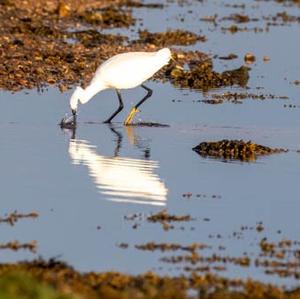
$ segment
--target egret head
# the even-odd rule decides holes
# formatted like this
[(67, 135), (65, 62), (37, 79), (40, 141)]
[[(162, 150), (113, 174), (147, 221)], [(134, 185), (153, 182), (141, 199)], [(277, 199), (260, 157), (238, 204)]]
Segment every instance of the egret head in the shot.
[(172, 54), (169, 48), (164, 48), (160, 50), (157, 52), (157, 56), (158, 54), (160, 58), (164, 63), (165, 65), (168, 64), (170, 59), (171, 59), (172, 55)]
[(70, 105), (72, 112), (76, 112), (77, 111), (78, 103), (80, 100), (83, 94), (83, 89), (81, 87), (77, 86), (70, 99)]

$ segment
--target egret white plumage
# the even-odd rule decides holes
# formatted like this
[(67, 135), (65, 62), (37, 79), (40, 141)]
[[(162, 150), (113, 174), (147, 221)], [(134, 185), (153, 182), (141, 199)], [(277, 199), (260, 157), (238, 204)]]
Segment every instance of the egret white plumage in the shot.
[[(151, 77), (164, 66), (168, 64), (171, 57), (171, 52), (167, 47), (155, 52), (130, 52), (116, 55), (107, 60), (98, 67), (93, 78), (88, 86), (84, 89), (77, 86), (70, 100), (70, 105), (73, 116), (72, 123), (76, 127), (76, 119), (78, 103), (85, 104), (94, 96), (98, 93), (106, 89), (115, 89), (119, 100), (119, 108), (103, 123), (110, 123), (115, 116), (123, 109), (123, 102), (120, 91), (122, 89), (129, 89), (141, 85), (147, 92), (146, 96), (141, 99), (131, 110), (124, 122), (125, 126), (131, 124), (135, 115), (139, 111), (138, 107), (148, 99), (152, 94), (152, 90), (144, 85), (142, 84)], [(61, 124), (66, 125), (71, 124), (67, 120), (63, 119)]]

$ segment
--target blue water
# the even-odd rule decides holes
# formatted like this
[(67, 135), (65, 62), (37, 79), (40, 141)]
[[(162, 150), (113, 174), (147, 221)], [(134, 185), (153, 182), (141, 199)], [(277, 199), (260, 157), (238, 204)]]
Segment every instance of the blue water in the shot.
[[(115, 270), (132, 273), (139, 273), (151, 270), (175, 275), (183, 272), (183, 264), (179, 268), (159, 262), (159, 258), (168, 254), (137, 251), (134, 245), (151, 241), (184, 243), (201, 242), (213, 246), (204, 253), (218, 252), (219, 244), (227, 247), (223, 255), (240, 256), (246, 251), (256, 257), (258, 252), (258, 242), (266, 235), (271, 241), (286, 238), (299, 241), (300, 233), (298, 228), (300, 156), (296, 151), (300, 149), (299, 87), (291, 83), (299, 78), (300, 64), (295, 36), (299, 35), (299, 25), (272, 27), (269, 33), (250, 33), (225, 34), (211, 24), (199, 21), (200, 17), (218, 13), (221, 17), (240, 10), (225, 7), (221, 3), (193, 2), (188, 6), (181, 7), (174, 3), (168, 4), (163, 11), (142, 9), (133, 12), (143, 19), (144, 27), (156, 32), (171, 27), (193, 30), (209, 36), (207, 43), (199, 43), (191, 48), (222, 56), (232, 52), (240, 55), (237, 60), (229, 61), (213, 60), (217, 70), (240, 67), (245, 53), (252, 52), (258, 57), (250, 72), (249, 90), (233, 87), (204, 94), (198, 91), (176, 89), (168, 83), (147, 82), (154, 91), (153, 96), (142, 107), (136, 120), (157, 122), (171, 125), (163, 128), (138, 127), (126, 128), (121, 124), (131, 106), (144, 96), (144, 90), (139, 88), (122, 92), (126, 108), (111, 127), (100, 123), (118, 106), (114, 91), (105, 91), (79, 110), (79, 125), (75, 133), (61, 130), (57, 124), (68, 110), (68, 100), (72, 91), (62, 94), (52, 87), (42, 93), (27, 91), (14, 94), (2, 91), (0, 95), (0, 164), (1, 198), (0, 205), (1, 217), (15, 210), (25, 213), (35, 211), (39, 213), (38, 219), (22, 219), (12, 227), (6, 224), (0, 224), (0, 243), (16, 240), (23, 242), (38, 240), (37, 254), (24, 251), (15, 252), (0, 250), (0, 261), (4, 262), (28, 259), (58, 257), (82, 271), (97, 270)], [(224, 138), (249, 140), (269, 146), (287, 148), (290, 152), (261, 158), (254, 163), (226, 162), (201, 157), (191, 150), (194, 146), (203, 141), (224, 139)], [(247, 99), (241, 104), (208, 105), (198, 101), (210, 97), (211, 93), (221, 93), (227, 91), (261, 93), (288, 96), (288, 100), (267, 100), (263, 101)], [(147, 223), (145, 216), (166, 208), (169, 213), (178, 215), (191, 214), (193, 221), (175, 225), (175, 230), (164, 231), (160, 224)], [(252, 266), (248, 268), (230, 267), (222, 275), (230, 277), (247, 277), (280, 284), (295, 285), (295, 280), (263, 275), (263, 269)], [(286, 9), (296, 15), (299, 11), (298, 7), (285, 8), (272, 2), (255, 2), (255, 7), (246, 5), (251, 15), (271, 14)], [(265, 229), (262, 233), (246, 230), (240, 240), (231, 237), (243, 225), (254, 226), (259, 221), (263, 221)], [(142, 212), (142, 221), (128, 221), (123, 217)], [(185, 23), (178, 20), (179, 14), (190, 16)], [(129, 243), (129, 249), (121, 249), (117, 245), (122, 242)], [(181, 196), (188, 191), (194, 194), (190, 200)], [(265, 54), (272, 59), (265, 64), (262, 59)], [(162, 25), (156, 22), (166, 15), (167, 19)], [(294, 104), (297, 108), (285, 108), (285, 104)], [(221, 234), (221, 239), (208, 237)], [(195, 194), (206, 194), (199, 198)], [(137, 222), (138, 228), (131, 228)]]

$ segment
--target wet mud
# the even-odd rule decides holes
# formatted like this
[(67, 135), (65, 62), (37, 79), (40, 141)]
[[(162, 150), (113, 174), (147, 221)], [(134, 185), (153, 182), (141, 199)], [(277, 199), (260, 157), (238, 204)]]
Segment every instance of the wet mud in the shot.
[[(179, 30), (154, 33), (144, 30), (139, 32), (140, 38), (129, 42), (126, 36), (103, 33), (93, 28), (85, 30), (70, 30), (75, 24), (88, 22), (99, 28), (127, 26), (135, 24), (129, 12), (123, 12), (121, 6), (117, 8), (102, 8), (90, 10), (88, 6), (69, 13), (63, 13), (67, 9), (60, 6), (51, 11), (36, 11), (32, 14), (34, 7), (28, 7), (25, 12), (13, 3), (7, 5), (2, 3), (1, 10), (2, 33), (1, 38), (2, 49), (0, 55), (4, 62), (0, 69), (0, 88), (16, 91), (26, 88), (42, 88), (48, 85), (57, 85), (63, 93), (75, 83), (85, 85), (91, 78), (98, 65), (112, 55), (127, 51), (153, 51), (166, 46), (193, 44), (198, 41), (205, 41), (205, 37), (187, 31)], [(179, 64), (171, 64), (156, 75), (154, 79), (163, 80), (169, 80), (176, 86), (207, 90), (218, 87), (235, 85), (246, 86), (249, 76), (247, 67), (243, 66), (237, 69), (218, 73), (213, 71), (212, 60), (203, 61), (207, 54), (195, 51), (174, 50), (175, 56)], [(189, 70), (184, 70), (181, 65), (189, 63)], [(75, 42), (67, 42), (71, 39)], [(7, 24), (9, 19), (9, 26), (3, 24)]]
[[(51, 0), (46, 10), (34, 3), (26, 3), (26, 8), (13, 2), (0, 2), (1, 9), (0, 14), (1, 35), (0, 40), (1, 45), (0, 56), (3, 62), (0, 68), (0, 88), (14, 91), (18, 91), (25, 88), (43, 88), (50, 85), (56, 85), (63, 92), (72, 87), (75, 83), (84, 85), (89, 82), (99, 64), (110, 57), (116, 54), (129, 51), (154, 51), (167, 45), (188, 44), (195, 42), (204, 38), (188, 32), (182, 31), (159, 33), (140, 32), (140, 40), (128, 42), (127, 36), (104, 33), (100, 30), (110, 27), (114, 28), (133, 25), (134, 21), (129, 10), (124, 11), (122, 7), (126, 4), (126, 1), (118, 1), (111, 7), (106, 5), (110, 3), (88, 1), (84, 4), (72, 5), (67, 4), (63, 5)], [(207, 55), (198, 52), (192, 53), (188, 52), (182, 55), (182, 60), (187, 61), (196, 57), (201, 58)], [(94, 27), (84, 30), (74, 30), (78, 25), (83, 26), (89, 24)], [(167, 79), (163, 71), (157, 74), (155, 78), (161, 80)], [(178, 50), (174, 52), (182, 53), (183, 51)]]

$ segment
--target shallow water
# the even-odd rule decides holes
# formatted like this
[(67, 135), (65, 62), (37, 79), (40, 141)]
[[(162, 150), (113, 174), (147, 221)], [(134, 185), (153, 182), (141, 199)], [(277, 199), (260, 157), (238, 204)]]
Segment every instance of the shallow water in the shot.
[[(12, 211), (27, 212), (36, 211), (40, 214), (36, 220), (25, 219), (12, 226), (0, 224), (1, 244), (16, 239), (22, 242), (38, 240), (38, 253), (0, 251), (1, 262), (31, 259), (41, 256), (45, 258), (58, 257), (81, 270), (114, 270), (135, 273), (151, 270), (172, 274), (184, 273), (183, 265), (171, 265), (160, 262), (159, 258), (177, 253), (140, 252), (133, 246), (151, 241), (189, 244), (193, 242), (205, 243), (214, 247), (203, 252), (208, 255), (214, 252), (224, 255), (242, 256), (245, 251), (254, 259), (258, 253), (258, 243), (265, 235), (271, 240), (291, 239), (300, 241), (300, 233), (298, 228), (300, 155), (296, 150), (300, 149), (299, 87), (290, 83), (299, 78), (300, 64), (295, 38), (299, 31), (299, 25), (273, 27), (269, 33), (223, 33), (204, 22), (199, 22), (200, 17), (213, 14), (216, 8), (222, 16), (239, 10), (205, 2), (181, 9), (170, 3), (164, 11), (142, 9), (136, 12), (144, 21), (144, 26), (153, 30), (165, 30), (155, 21), (168, 11), (167, 27), (182, 27), (196, 31), (199, 27), (210, 40), (192, 47), (222, 56), (234, 52), (240, 59), (226, 62), (214, 59), (217, 70), (236, 68), (242, 64), (245, 52), (253, 52), (258, 58), (250, 73), (249, 90), (233, 87), (225, 90), (289, 96), (288, 100), (246, 100), (241, 104), (208, 105), (198, 101), (209, 97), (210, 93), (176, 89), (169, 84), (150, 82), (146, 84), (156, 92), (142, 107), (142, 112), (136, 119), (169, 124), (166, 128), (137, 127), (125, 128), (121, 122), (132, 104), (144, 95), (143, 88), (123, 92), (126, 109), (112, 126), (100, 124), (118, 104), (114, 91), (104, 91), (88, 104), (80, 107), (79, 126), (76, 132), (62, 131), (57, 124), (68, 109), (68, 101), (71, 91), (63, 94), (51, 88), (41, 93), (29, 91), (12, 94), (1, 91), (0, 96), (0, 131), (1, 141), (0, 154), (2, 199), (0, 203), (1, 216)], [(286, 148), (290, 152), (261, 158), (254, 163), (215, 160), (201, 157), (191, 150), (202, 141), (225, 139), (223, 138), (251, 140), (262, 145)], [(264, 275), (262, 268), (256, 268), (253, 264), (248, 268), (229, 266), (227, 271), (219, 274), (231, 277), (249, 277), (279, 284), (296, 285), (297, 281)], [(146, 222), (145, 216), (159, 211), (165, 207), (170, 214), (182, 215), (190, 214), (194, 221), (175, 224), (174, 230), (164, 231), (161, 225)], [(249, 6), (250, 12), (271, 13), (286, 9), (276, 3), (255, 3), (259, 8)], [(243, 231), (240, 239), (233, 236), (243, 225), (255, 226), (258, 221), (263, 221), (264, 231)], [(178, 22), (179, 12), (185, 15), (187, 10), (195, 11), (189, 22)], [(142, 220), (130, 221), (123, 217), (142, 212)], [(117, 246), (122, 242), (130, 244), (126, 250)], [(268, 64), (262, 61), (264, 55), (270, 56), (271, 60)], [(298, 7), (289, 8), (295, 15), (300, 12)], [(189, 200), (182, 195), (188, 192), (193, 194)], [(219, 245), (226, 246), (226, 251), (218, 251)], [(294, 104), (297, 108), (286, 108), (285, 104)], [(196, 11), (201, 11), (201, 16), (196, 15)], [(211, 92), (225, 92), (224, 89)]]

